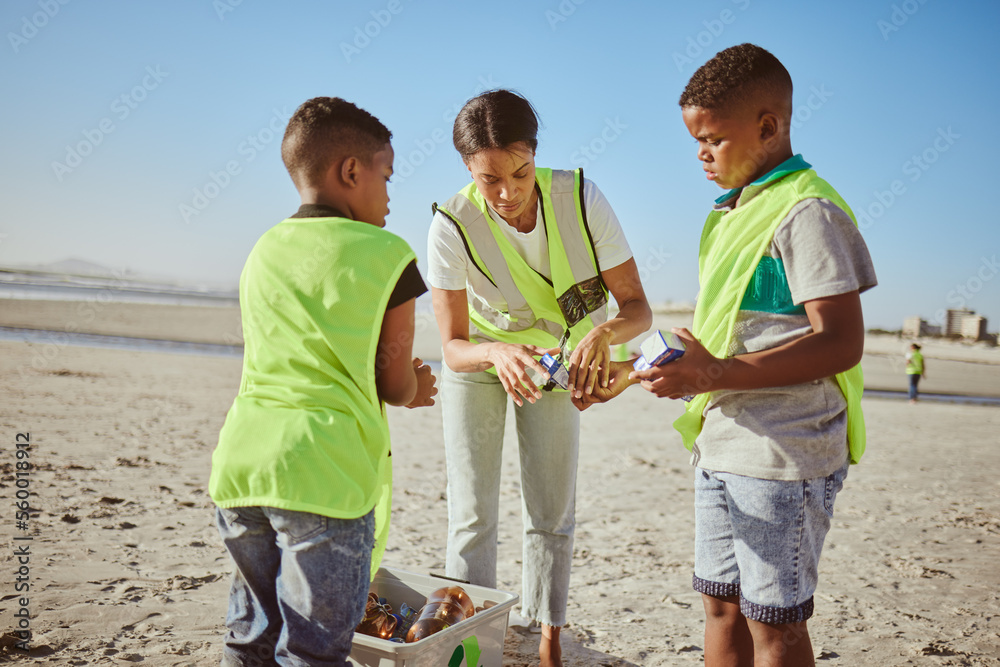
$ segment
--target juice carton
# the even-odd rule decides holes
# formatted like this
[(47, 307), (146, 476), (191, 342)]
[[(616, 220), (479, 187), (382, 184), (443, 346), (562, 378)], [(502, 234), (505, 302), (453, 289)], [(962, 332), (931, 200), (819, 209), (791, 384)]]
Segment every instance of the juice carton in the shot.
[[(665, 335), (658, 329), (646, 339), (640, 346), (641, 356), (633, 364), (634, 369), (638, 371), (647, 370), (656, 366), (660, 366), (680, 358), (685, 353), (686, 349), (684, 342), (672, 333)], [(693, 399), (693, 396), (684, 396), (680, 399), (687, 402)]]
[(681, 357), (685, 352), (686, 348), (682, 340), (672, 333), (665, 335), (658, 329), (646, 339), (640, 346), (641, 357), (633, 363), (634, 369), (640, 371), (649, 369), (655, 366), (660, 366)]

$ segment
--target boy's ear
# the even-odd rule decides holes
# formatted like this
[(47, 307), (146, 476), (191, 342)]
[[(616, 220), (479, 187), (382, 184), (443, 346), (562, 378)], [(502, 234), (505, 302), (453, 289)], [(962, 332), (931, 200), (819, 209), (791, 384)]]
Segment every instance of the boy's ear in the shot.
[(780, 128), (780, 121), (776, 113), (768, 111), (763, 111), (760, 117), (759, 122), (760, 139), (763, 141), (768, 141), (778, 136)]
[(351, 188), (357, 187), (359, 181), (360, 163), (356, 157), (347, 157), (341, 163), (339, 171), (340, 178), (342, 182), (346, 187)]

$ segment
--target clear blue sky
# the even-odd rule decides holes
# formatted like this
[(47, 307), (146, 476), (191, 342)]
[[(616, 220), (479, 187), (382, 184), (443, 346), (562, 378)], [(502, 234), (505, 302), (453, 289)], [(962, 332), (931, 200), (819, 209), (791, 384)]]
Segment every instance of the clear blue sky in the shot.
[(1000, 4), (993, 1), (908, 0), (821, 2), (722, 0), (683, 3), (582, 1), (428, 2), (397, 0), (270, 2), (260, 0), (179, 0), (175, 2), (8, 0), (0, 7), (1, 154), (0, 266), (52, 262), (72, 257), (191, 283), (235, 285), (245, 257), (260, 233), (297, 209), (297, 196), (279, 160), (280, 137), (287, 115), (307, 97), (336, 94), (376, 114), (392, 130), (397, 162), (388, 227), (408, 240), (423, 260), (431, 202), (445, 200), (467, 182), (467, 173), (450, 143), (451, 120), (464, 101), (486, 87), (513, 87), (529, 97), (543, 118), (537, 164), (559, 168), (582, 167), (607, 195), (623, 224), (652, 300), (695, 300), (696, 258), (700, 227), (719, 188), (704, 179), (676, 101), (692, 72), (721, 48), (747, 41), (762, 45), (784, 61), (796, 85), (794, 147), (838, 188), (860, 216), (881, 284), (864, 297), (867, 325), (898, 328), (904, 316), (964, 305), (989, 317), (992, 332), (1000, 322), (1000, 233), (982, 168), (1000, 153), (997, 124), (1000, 101)]

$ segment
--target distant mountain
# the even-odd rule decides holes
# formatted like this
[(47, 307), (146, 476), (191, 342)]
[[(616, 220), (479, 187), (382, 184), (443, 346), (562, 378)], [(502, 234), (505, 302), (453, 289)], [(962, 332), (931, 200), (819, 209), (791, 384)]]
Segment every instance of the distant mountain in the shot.
[(118, 271), (102, 265), (76, 258), (69, 258), (57, 262), (27, 267), (34, 271), (81, 276), (108, 277), (122, 277), (122, 273), (129, 277), (135, 277), (130, 270)]
[(46, 283), (82, 280), (89, 282), (95, 281), (119, 284), (123, 281), (143, 287), (170, 290), (180, 289), (185, 291), (226, 293), (235, 292), (236, 287), (231, 285), (179, 279), (172, 277), (139, 273), (129, 268), (114, 269), (97, 263), (77, 258), (68, 258), (60, 261), (42, 264), (26, 265), (28, 264), (0, 266), (0, 274), (12, 273), (33, 276), (30, 280), (38, 280)]

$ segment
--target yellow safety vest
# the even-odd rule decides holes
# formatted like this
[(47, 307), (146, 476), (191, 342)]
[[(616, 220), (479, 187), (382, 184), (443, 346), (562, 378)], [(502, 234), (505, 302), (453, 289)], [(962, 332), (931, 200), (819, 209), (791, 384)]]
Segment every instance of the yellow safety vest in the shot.
[[(771, 185), (747, 203), (729, 211), (714, 211), (707, 217), (700, 243), (699, 260), (700, 293), (695, 310), (692, 332), (712, 355), (721, 359), (727, 356), (741, 302), (757, 266), (771, 242), (776, 228), (798, 202), (808, 198), (828, 199), (846, 212), (857, 225), (852, 211), (840, 195), (810, 168), (789, 174)], [(860, 402), (863, 390), (862, 368), (858, 365), (834, 376), (847, 401), (847, 425), (850, 462), (857, 464), (865, 449), (865, 426)], [(704, 412), (710, 398), (710, 392), (698, 395), (687, 404), (685, 413), (673, 424), (682, 436), (685, 447), (691, 450), (703, 424)]]
[(224, 424), (213, 456), (209, 492), (218, 507), (266, 506), (346, 519), (362, 517), (375, 507), (376, 539), (372, 573), (376, 571), (388, 534), (392, 476), (388, 423), (375, 383), (376, 352), (387, 303), (401, 273), (416, 256), (404, 240), (369, 223), (332, 218), (288, 218), (263, 234), (248, 257), (240, 280), (240, 301), (245, 343), (242, 383)]
[(540, 194), (543, 232), (547, 234), (551, 281), (531, 268), (510, 243), (490, 215), (486, 201), (473, 182), (441, 206), (433, 208), (449, 218), (460, 232), (472, 263), (491, 283), (486, 294), (469, 294), (470, 338), (473, 342), (499, 341), (517, 344), (532, 344), (547, 348), (557, 347), (565, 333), (569, 332), (567, 349), (572, 350), (593, 327), (607, 320), (607, 289), (602, 280), (595, 247), (587, 222), (583, 199), (583, 170), (566, 171), (537, 168), (536, 184)]

